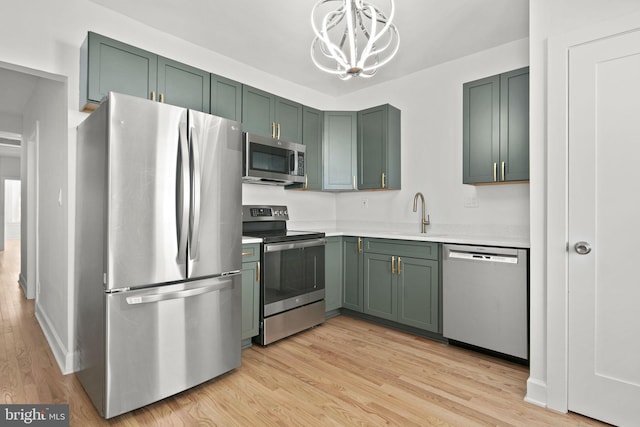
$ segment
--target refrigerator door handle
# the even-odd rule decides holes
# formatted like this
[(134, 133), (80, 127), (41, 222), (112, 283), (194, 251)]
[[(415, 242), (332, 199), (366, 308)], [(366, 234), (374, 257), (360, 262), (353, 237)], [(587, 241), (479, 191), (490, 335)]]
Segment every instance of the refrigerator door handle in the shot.
[(191, 128), (191, 138), (190, 142), (191, 150), (192, 173), (191, 200), (191, 221), (189, 241), (190, 243), (190, 252), (189, 256), (191, 260), (196, 260), (198, 257), (200, 218), (201, 192), (201, 172), (200, 153), (197, 136), (196, 128)]
[(177, 259), (179, 264), (186, 263), (187, 251), (187, 243), (189, 220), (189, 203), (188, 199), (190, 182), (189, 171), (189, 151), (187, 135), (186, 121), (182, 119), (179, 128), (179, 156), (180, 162), (178, 166), (177, 183), (177, 190), (176, 211), (178, 234), (178, 254)]
[(214, 285), (209, 285), (201, 287), (179, 291), (159, 294), (152, 294), (148, 295), (127, 297), (126, 301), (128, 305), (134, 305), (139, 304), (152, 303), (174, 299), (181, 299), (185, 298), (222, 290), (232, 288), (233, 282), (230, 278), (229, 280), (224, 280)]

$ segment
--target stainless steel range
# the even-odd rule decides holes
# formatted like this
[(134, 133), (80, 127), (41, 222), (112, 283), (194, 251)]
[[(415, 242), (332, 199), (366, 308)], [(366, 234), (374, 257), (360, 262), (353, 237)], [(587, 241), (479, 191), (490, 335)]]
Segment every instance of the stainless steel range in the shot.
[(260, 258), (262, 267), (260, 282), (260, 333), (253, 341), (265, 345), (324, 322), (325, 318), (325, 234), (321, 232), (295, 231), (287, 230), (288, 210), (286, 206), (246, 205), (243, 208), (243, 236), (262, 238)]

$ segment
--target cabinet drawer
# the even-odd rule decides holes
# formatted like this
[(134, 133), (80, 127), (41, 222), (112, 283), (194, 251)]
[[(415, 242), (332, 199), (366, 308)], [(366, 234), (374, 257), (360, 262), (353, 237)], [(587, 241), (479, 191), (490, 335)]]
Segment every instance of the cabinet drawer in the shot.
[(246, 244), (242, 246), (242, 263), (248, 262), (259, 261), (260, 255), (260, 246), (259, 242), (254, 244)]
[(385, 239), (380, 239), (366, 238), (364, 241), (364, 251), (371, 253), (391, 254), (398, 256), (405, 256), (426, 259), (438, 260), (438, 243), (432, 242), (425, 242)]

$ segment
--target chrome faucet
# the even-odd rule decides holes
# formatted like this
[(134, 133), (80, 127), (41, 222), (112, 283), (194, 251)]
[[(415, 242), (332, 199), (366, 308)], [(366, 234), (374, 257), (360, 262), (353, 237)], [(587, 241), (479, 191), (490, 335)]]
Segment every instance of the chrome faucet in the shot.
[(422, 198), (422, 208), (421, 229), (421, 233), (426, 233), (426, 226), (430, 224), (429, 218), (428, 214), (425, 220), (425, 211), (426, 213), (425, 204), (425, 200), (424, 196), (421, 192), (417, 192), (414, 197), (413, 204), (413, 212), (417, 212), (417, 206), (418, 198)]

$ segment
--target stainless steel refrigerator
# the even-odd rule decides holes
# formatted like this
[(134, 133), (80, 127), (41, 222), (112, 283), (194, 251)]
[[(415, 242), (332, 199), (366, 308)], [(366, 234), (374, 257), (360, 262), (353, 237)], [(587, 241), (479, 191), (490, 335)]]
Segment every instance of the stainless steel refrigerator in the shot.
[(101, 416), (110, 418), (180, 392), (238, 367), (241, 359), (241, 129), (239, 123), (199, 112), (110, 92), (106, 101), (78, 127), (77, 154), (75, 275), (77, 375)]

